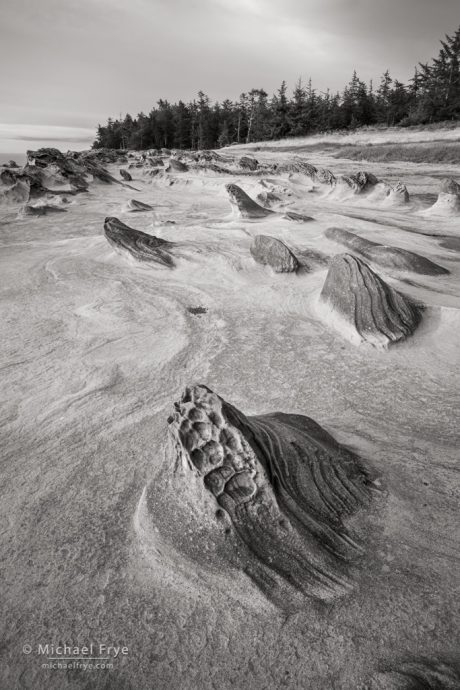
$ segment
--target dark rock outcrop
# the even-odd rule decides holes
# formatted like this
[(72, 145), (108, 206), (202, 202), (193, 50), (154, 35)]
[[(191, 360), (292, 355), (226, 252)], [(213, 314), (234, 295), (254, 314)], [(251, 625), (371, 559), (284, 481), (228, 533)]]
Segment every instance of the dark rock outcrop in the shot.
[(271, 236), (261, 235), (257, 235), (254, 240), (250, 248), (251, 253), (256, 262), (265, 265), (269, 265), (276, 273), (289, 272), (293, 272), (297, 271), (299, 264), (296, 257), (290, 249), (280, 240)]
[(175, 266), (171, 251), (174, 246), (174, 243), (147, 234), (127, 226), (118, 219), (114, 217), (106, 217), (104, 225), (104, 230), (106, 238), (114, 248), (122, 253), (127, 252), (137, 260), (143, 262), (156, 263), (171, 268)]
[(327, 316), (337, 328), (353, 341), (368, 343), (374, 347), (385, 348), (392, 344), (405, 339), (414, 332), (421, 320), (421, 308), (387, 284), (362, 260), (349, 254), (335, 256), (331, 263), (325, 283), (321, 292), (320, 301), (328, 310)]
[(438, 275), (449, 274), (448, 270), (425, 257), (410, 251), (390, 246), (383, 245), (367, 240), (341, 228), (328, 228), (325, 232), (326, 237), (358, 253), (365, 258), (383, 267), (395, 270), (407, 271), (425, 275)]
[(406, 186), (401, 182), (397, 182), (397, 184), (392, 187), (388, 190), (386, 198), (385, 203), (397, 206), (406, 204), (410, 201), (409, 193)]
[(188, 171), (188, 166), (184, 163), (183, 162), (173, 158), (170, 158), (169, 162), (169, 166), (166, 168), (166, 172), (174, 172), (179, 173)]
[(256, 159), (248, 156), (244, 156), (240, 158), (238, 163), (240, 167), (247, 170), (254, 171), (258, 169), (259, 163)]
[(124, 169), (120, 169), (120, 176), (126, 181), (132, 181), (132, 177), (130, 173), (126, 170)]
[(153, 210), (153, 207), (148, 204), (145, 203), (134, 199), (131, 199), (128, 203), (128, 210), (131, 212), (144, 212)]
[(251, 219), (263, 218), (273, 214), (274, 212), (259, 205), (252, 199), (238, 186), (234, 184), (227, 184), (226, 187), (230, 202), (234, 208), (238, 211), (241, 217)]
[(215, 502), (216, 508), (228, 516), (237, 538), (245, 544), (252, 561), (252, 577), (269, 596), (283, 586), (323, 600), (330, 600), (349, 591), (353, 585), (348, 564), (363, 553), (363, 547), (345, 524), (346, 519), (370, 503), (378, 483), (360, 458), (340, 445), (312, 419), (301, 415), (277, 413), (248, 417), (203, 385), (197, 385), (186, 389), (168, 422), (175, 442), (177, 457), (202, 479), (205, 487)]
[(278, 195), (271, 191), (263, 191), (257, 195), (257, 201), (266, 206), (271, 206), (280, 204), (282, 202), (282, 198), (278, 196)]

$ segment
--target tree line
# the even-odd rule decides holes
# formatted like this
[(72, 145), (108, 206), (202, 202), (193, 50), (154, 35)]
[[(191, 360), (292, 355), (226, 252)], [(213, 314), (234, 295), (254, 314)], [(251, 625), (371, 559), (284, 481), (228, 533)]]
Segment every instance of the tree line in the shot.
[(377, 87), (362, 81), (355, 71), (350, 81), (341, 92), (319, 92), (310, 81), (304, 83), (299, 79), (290, 95), (285, 81), (271, 98), (264, 89), (258, 88), (242, 94), (237, 101), (226, 100), (213, 103), (201, 90), (192, 102), (186, 103), (181, 100), (173, 104), (161, 98), (148, 114), (140, 113), (134, 118), (128, 114), (122, 119), (108, 119), (107, 125), (98, 125), (96, 139), (92, 147), (143, 149), (151, 148), (202, 149), (222, 147), (235, 143), (245, 143), (306, 135), (337, 130), (350, 130), (363, 125), (408, 126), (460, 119), (460, 27), (455, 33), (442, 39), (439, 55), (428, 63), (419, 63), (411, 80), (406, 84), (392, 78), (388, 70), (383, 74)]

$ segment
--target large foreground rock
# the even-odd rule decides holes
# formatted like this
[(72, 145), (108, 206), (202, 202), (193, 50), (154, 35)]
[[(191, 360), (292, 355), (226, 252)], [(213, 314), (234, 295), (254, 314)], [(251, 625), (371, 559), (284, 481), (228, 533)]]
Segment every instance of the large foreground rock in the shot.
[(349, 254), (335, 256), (329, 269), (319, 300), (326, 309), (325, 316), (345, 336), (355, 342), (363, 342), (379, 348), (385, 348), (392, 344), (403, 340), (412, 334), (421, 320), (421, 309), (404, 296), (385, 283), (363, 260)]
[(365, 258), (383, 267), (395, 270), (406, 271), (426, 275), (442, 275), (449, 274), (449, 270), (416, 253), (406, 250), (390, 246), (380, 244), (360, 237), (355, 234), (341, 228), (334, 228), (328, 228), (325, 232), (326, 237), (358, 253)]
[(276, 588), (285, 586), (323, 600), (330, 600), (349, 591), (353, 587), (348, 563), (363, 554), (363, 547), (345, 526), (346, 519), (369, 504), (376, 486), (372, 474), (358, 457), (340, 445), (312, 419), (301, 415), (277, 413), (248, 417), (203, 385), (197, 385), (186, 389), (168, 422), (175, 441), (176, 457), (202, 479), (204, 486), (213, 498), (216, 508), (227, 515), (238, 538), (244, 543), (252, 561), (252, 575), (261, 588), (270, 595)]
[(118, 219), (114, 217), (106, 217), (104, 225), (104, 229), (105, 235), (110, 244), (118, 251), (122, 253), (127, 252), (137, 260), (143, 262), (156, 263), (171, 268), (175, 266), (171, 251), (174, 245), (174, 243), (147, 234), (141, 231), (131, 228), (123, 223)]
[(271, 236), (261, 235), (257, 235), (254, 240), (250, 248), (251, 253), (256, 262), (265, 265), (269, 265), (276, 273), (289, 272), (295, 272), (300, 267), (297, 259), (291, 250), (280, 240)]

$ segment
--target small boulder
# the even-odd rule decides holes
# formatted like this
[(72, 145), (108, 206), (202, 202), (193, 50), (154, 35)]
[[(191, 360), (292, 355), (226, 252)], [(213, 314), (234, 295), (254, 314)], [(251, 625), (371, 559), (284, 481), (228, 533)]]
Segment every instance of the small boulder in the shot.
[(262, 235), (257, 235), (254, 240), (250, 248), (250, 251), (255, 261), (261, 264), (271, 266), (275, 272), (280, 273), (297, 271), (299, 267), (299, 263), (296, 257), (293, 253), (282, 241), (270, 236)]

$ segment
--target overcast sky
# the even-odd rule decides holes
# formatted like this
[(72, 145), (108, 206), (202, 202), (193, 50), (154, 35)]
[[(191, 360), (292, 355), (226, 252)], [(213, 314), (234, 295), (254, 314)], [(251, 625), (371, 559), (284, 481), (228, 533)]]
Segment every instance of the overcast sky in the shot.
[(291, 88), (299, 76), (306, 80), (311, 76), (316, 89), (341, 89), (356, 68), (361, 79), (377, 81), (385, 69), (402, 81), (409, 79), (418, 61), (426, 61), (438, 53), (440, 37), (454, 32), (460, 23), (460, 0), (0, 0), (0, 152), (18, 152), (38, 146), (53, 145), (63, 149), (87, 147), (94, 137), (95, 126), (109, 117), (148, 111), (159, 98), (191, 100), (201, 88), (214, 100), (237, 98), (242, 91), (262, 87), (271, 94), (285, 78)]

